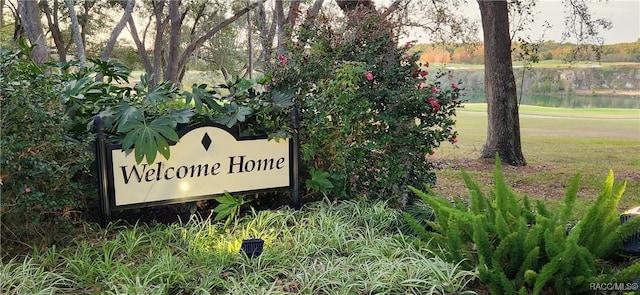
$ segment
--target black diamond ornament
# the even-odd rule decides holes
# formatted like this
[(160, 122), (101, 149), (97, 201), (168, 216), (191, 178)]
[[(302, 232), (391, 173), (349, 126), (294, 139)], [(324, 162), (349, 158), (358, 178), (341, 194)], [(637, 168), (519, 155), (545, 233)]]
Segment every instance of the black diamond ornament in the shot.
[(212, 141), (208, 134), (206, 133), (205, 133), (201, 141), (202, 144), (205, 150), (208, 151), (209, 148), (212, 142)]

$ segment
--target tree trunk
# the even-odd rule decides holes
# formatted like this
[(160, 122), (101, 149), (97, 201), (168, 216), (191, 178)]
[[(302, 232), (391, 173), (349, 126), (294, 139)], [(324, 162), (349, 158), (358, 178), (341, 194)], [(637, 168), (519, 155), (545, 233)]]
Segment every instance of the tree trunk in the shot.
[(42, 64), (50, 60), (48, 46), (46, 42), (45, 36), (40, 16), (40, 12), (37, 1), (27, 0), (18, 0), (18, 9), (21, 20), (21, 24), (31, 44), (35, 46), (32, 52), (32, 58), (36, 64)]
[(307, 15), (305, 19), (305, 25), (309, 25), (313, 23), (319, 13), (322, 6), (324, 2), (324, 0), (316, 0), (313, 5), (311, 9), (307, 11)]
[(65, 45), (64, 38), (59, 28), (58, 6), (58, 2), (53, 2), (54, 8), (52, 12), (47, 1), (43, 1), (43, 9), (47, 20), (48, 26), (56, 48), (58, 56), (59, 61), (65, 63), (67, 62)]
[(83, 39), (81, 35), (80, 26), (77, 15), (75, 11), (74, 2), (73, 0), (65, 0), (65, 2), (69, 11), (69, 15), (71, 22), (71, 26), (73, 33), (73, 38), (76, 46), (77, 52), (77, 57), (80, 62), (80, 67), (81, 69), (85, 67), (86, 63), (85, 49)]
[(163, 41), (165, 25), (166, 24), (163, 18), (163, 13), (165, 2), (163, 1), (153, 1), (153, 13), (155, 17), (155, 24), (156, 30), (154, 40), (153, 63), (153, 77), (151, 80), (152, 87), (164, 79), (161, 77), (162, 71), (162, 57), (164, 50), (164, 43)]
[(2, 31), (4, 18), (3, 17), (4, 10), (5, 0), (0, 0), (0, 31)]
[[(248, 76), (248, 79), (253, 79), (253, 61), (254, 57), (253, 50), (253, 38), (252, 36), (253, 32), (252, 28), (251, 11), (247, 12), (247, 36), (248, 62), (246, 75)], [(249, 4), (248, 0), (247, 2), (247, 6)]]
[(104, 48), (100, 56), (101, 60), (108, 60), (113, 49), (117, 41), (117, 39), (131, 17), (133, 10), (135, 6), (135, 0), (127, 0), (122, 17), (112, 31), (111, 35)]
[(265, 9), (264, 5), (260, 2), (258, 12), (258, 21), (257, 26), (260, 36), (260, 40), (262, 51), (262, 59), (265, 66), (268, 65), (272, 57), (273, 51), (273, 40), (275, 35), (276, 23), (274, 13), (274, 19), (268, 27), (267, 22)]
[(481, 15), (484, 38), (485, 80), (485, 94), (487, 102), (488, 121), (486, 142), (482, 151), (481, 158), (494, 158), (497, 153), (500, 157), (502, 162), (514, 166), (525, 166), (526, 162), (522, 153), (521, 144), (516, 84), (514, 76), (511, 55), (511, 46), (509, 30), (509, 21), (507, 1), (485, 0), (478, 0)]
[(165, 71), (164, 79), (172, 81), (178, 84), (178, 79), (180, 71), (179, 67), (180, 51), (181, 36), (182, 20), (180, 16), (180, 1), (169, 1), (169, 13), (170, 33), (167, 64)]
[(285, 50), (284, 42), (285, 36), (285, 31), (284, 29), (285, 21), (283, 4), (283, 0), (275, 0), (275, 20), (277, 24), (277, 42), (276, 51), (278, 56), (284, 55)]

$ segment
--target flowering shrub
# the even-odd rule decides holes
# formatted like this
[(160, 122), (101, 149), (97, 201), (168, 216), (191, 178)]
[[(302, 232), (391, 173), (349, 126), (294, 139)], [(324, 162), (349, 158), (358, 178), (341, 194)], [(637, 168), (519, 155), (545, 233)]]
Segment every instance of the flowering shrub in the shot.
[(408, 194), (407, 185), (421, 185), (425, 183), (434, 183), (435, 177), (427, 157), (443, 142), (448, 140), (454, 142), (457, 134), (454, 128), (456, 107), (460, 106), (461, 90), (456, 83), (451, 84), (446, 73), (428, 73), (426, 65), (418, 65), (418, 54), (408, 54), (409, 44), (399, 48), (394, 33), (395, 24), (380, 17), (375, 11), (354, 12), (349, 17), (360, 21), (345, 28), (334, 28), (324, 22), (314, 27), (301, 27), (297, 32), (297, 40), (291, 42), (287, 55), (280, 57), (272, 71), (270, 89), (283, 90), (296, 89), (294, 101), (300, 107), (302, 114), (301, 137), (304, 160), (309, 169), (329, 171), (334, 195), (341, 197), (352, 195), (364, 195), (374, 198), (397, 198), (403, 204)]

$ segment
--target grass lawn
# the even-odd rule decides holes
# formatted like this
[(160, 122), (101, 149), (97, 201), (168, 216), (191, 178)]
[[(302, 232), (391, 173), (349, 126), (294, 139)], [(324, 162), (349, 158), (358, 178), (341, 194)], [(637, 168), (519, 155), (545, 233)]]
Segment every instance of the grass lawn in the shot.
[[(579, 201), (585, 204), (595, 197), (599, 191), (600, 186), (611, 168), (618, 181), (627, 180), (626, 192), (621, 202), (622, 209), (640, 206), (640, 110), (620, 109), (570, 109), (521, 106), (520, 117), (523, 152), (528, 163), (526, 167), (504, 167), (507, 179), (516, 190), (552, 202), (562, 198), (567, 183), (579, 171), (582, 175), (580, 197)], [(458, 112), (457, 128), (460, 134), (457, 148), (445, 143), (432, 158), (444, 169), (438, 171), (437, 191), (449, 196), (466, 197), (466, 189), (459, 179), (460, 169), (465, 169), (486, 185), (490, 185), (491, 179), (492, 163), (478, 159), (486, 137), (486, 104), (469, 104)]]

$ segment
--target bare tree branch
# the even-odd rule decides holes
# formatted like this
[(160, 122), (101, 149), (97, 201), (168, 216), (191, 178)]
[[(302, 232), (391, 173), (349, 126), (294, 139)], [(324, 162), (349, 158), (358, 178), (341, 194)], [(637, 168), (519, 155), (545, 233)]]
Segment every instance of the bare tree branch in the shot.
[(384, 18), (388, 17), (389, 15), (399, 9), (401, 4), (403, 0), (397, 0), (395, 1), (380, 15)]

